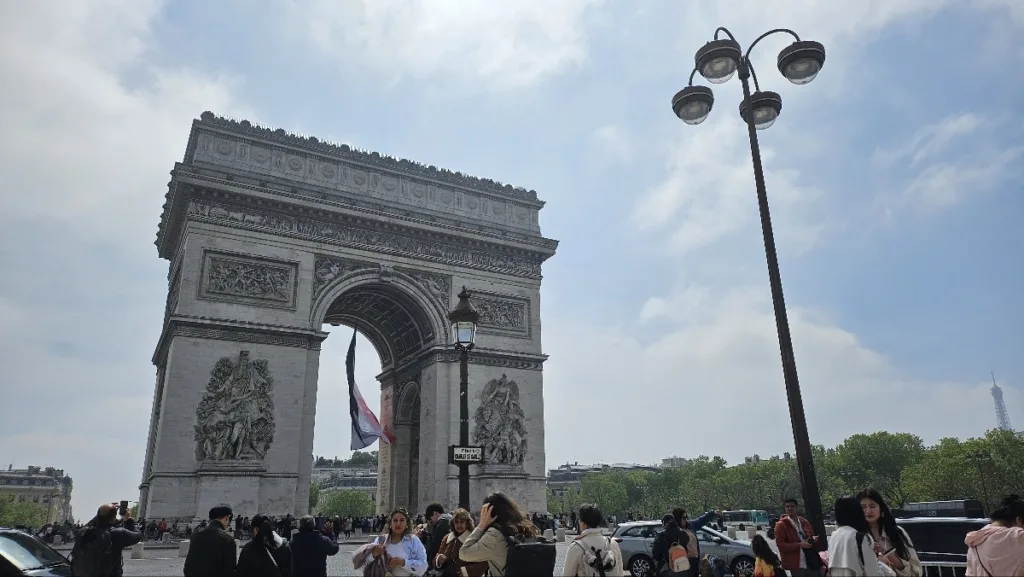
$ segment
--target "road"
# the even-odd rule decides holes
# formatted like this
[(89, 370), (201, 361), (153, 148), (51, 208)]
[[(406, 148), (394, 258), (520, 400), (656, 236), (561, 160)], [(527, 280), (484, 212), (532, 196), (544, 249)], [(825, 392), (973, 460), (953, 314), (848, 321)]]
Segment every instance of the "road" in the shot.
[[(183, 573), (183, 558), (177, 558), (177, 549), (152, 549), (147, 552), (147, 557), (153, 557), (142, 560), (130, 560), (128, 551), (125, 552), (124, 571), (124, 576), (153, 577), (175, 576), (180, 577)], [(328, 576), (361, 576), (363, 571), (352, 569), (351, 556), (358, 545), (342, 545), (340, 551), (337, 555), (328, 558)], [(558, 552), (555, 571), (555, 575), (561, 575), (567, 543), (557, 543)]]

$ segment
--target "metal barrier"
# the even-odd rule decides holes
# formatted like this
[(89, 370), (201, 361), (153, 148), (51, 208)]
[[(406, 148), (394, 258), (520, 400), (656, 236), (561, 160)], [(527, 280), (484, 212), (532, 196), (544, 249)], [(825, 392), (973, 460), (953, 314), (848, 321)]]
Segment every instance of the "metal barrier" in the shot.
[(924, 577), (964, 577), (966, 570), (966, 562), (941, 561), (921, 561)]

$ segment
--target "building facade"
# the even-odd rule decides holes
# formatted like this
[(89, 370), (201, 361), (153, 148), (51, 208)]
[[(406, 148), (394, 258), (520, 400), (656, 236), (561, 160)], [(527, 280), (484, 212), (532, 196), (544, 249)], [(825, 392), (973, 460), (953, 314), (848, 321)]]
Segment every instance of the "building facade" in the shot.
[(46, 524), (56, 523), (68, 520), (73, 521), (71, 502), (72, 480), (70, 476), (65, 475), (64, 470), (47, 467), (30, 466), (25, 469), (15, 469), (10, 464), (7, 470), (0, 472), (0, 495), (14, 495), (15, 500), (22, 502), (32, 502), (46, 509)]
[(548, 470), (547, 486), (553, 496), (562, 496), (568, 491), (579, 487), (581, 479), (585, 474), (606, 472), (614, 470), (627, 471), (641, 470), (646, 471), (658, 471), (659, 467), (647, 465), (618, 463), (614, 464), (603, 464), (581, 465), (577, 463), (562, 465), (555, 469)]
[(320, 486), (321, 500), (325, 494), (342, 490), (353, 490), (366, 493), (375, 504), (377, 500), (377, 487), (378, 477), (376, 468), (345, 467), (347, 468), (314, 468), (311, 477), (312, 481)]

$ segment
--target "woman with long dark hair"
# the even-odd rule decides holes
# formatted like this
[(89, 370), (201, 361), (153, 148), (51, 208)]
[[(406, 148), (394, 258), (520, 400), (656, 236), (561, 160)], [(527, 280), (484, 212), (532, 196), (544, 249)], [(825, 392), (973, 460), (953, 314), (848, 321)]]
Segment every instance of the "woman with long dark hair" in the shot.
[(539, 532), (537, 528), (515, 502), (503, 493), (498, 492), (490, 494), (484, 501), (481, 509), (479, 523), (463, 544), (459, 552), (460, 559), (468, 563), (487, 562), (489, 566), (489, 576), (494, 577), (503, 577), (507, 558), (507, 548), (506, 537), (520, 537), (527, 538), (537, 536)]
[(285, 545), (283, 540), (275, 534), (269, 518), (263, 515), (255, 515), (250, 522), (250, 531), (253, 538), (241, 549), (236, 570), (236, 575), (248, 577), (280, 577), (284, 574), (278, 560), (277, 549)]
[(835, 501), (835, 516), (837, 527), (829, 539), (829, 569), (831, 577), (881, 577), (881, 573), (873, 547), (874, 543), (869, 532), (869, 526), (858, 498), (851, 496), (844, 496)]
[(421, 540), (413, 534), (408, 511), (403, 508), (398, 508), (391, 513), (388, 525), (384, 533), (380, 536), (367, 554), (369, 562), (386, 554), (388, 573), (394, 577), (405, 577), (422, 575), (428, 567), (425, 548)]
[(1024, 501), (1016, 494), (1005, 497), (1000, 508), (990, 514), (991, 523), (979, 530), (968, 533), (965, 540), (968, 549), (966, 577), (1024, 577)]
[(786, 574), (781, 565), (781, 561), (764, 537), (757, 533), (751, 541), (751, 548), (755, 556), (755, 564), (753, 577), (784, 577)]
[(857, 494), (874, 543), (874, 550), (880, 562), (886, 564), (900, 577), (920, 577), (923, 573), (920, 560), (910, 538), (902, 528), (898, 527), (890, 509), (879, 492), (873, 488), (869, 488)]

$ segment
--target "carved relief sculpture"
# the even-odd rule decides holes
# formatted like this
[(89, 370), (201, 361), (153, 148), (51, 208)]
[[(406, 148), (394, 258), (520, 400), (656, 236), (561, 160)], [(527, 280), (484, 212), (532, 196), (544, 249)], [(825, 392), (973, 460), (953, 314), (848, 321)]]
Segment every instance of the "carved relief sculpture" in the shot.
[(505, 329), (526, 329), (526, 308), (525, 303), (511, 300), (478, 298), (473, 302), (479, 313), (479, 325)]
[(250, 360), (248, 351), (242, 350), (236, 364), (230, 357), (223, 357), (215, 364), (204, 395), (197, 409), (197, 422), (195, 426), (195, 456), (197, 461), (262, 460), (266, 455), (275, 435), (275, 425), (273, 395), (273, 382), (266, 359)]
[(291, 299), (291, 278), (290, 269), (217, 257), (210, 257), (207, 292), (248, 298), (263, 299), (288, 303)]
[(436, 301), (443, 311), (447, 311), (450, 309), (451, 291), (451, 284), (450, 277), (417, 271), (409, 271), (407, 274), (418, 282)]
[(485, 464), (493, 464), (521, 466), (525, 459), (527, 448), (527, 433), (524, 425), (526, 417), (519, 401), (520, 392), (517, 383), (508, 379), (504, 373), (500, 379), (494, 379), (487, 383), (483, 391), (480, 404), (474, 414), (476, 444), (483, 446), (484, 460)]
[(337, 258), (328, 256), (316, 255), (314, 265), (314, 295), (319, 294), (328, 284), (337, 279), (348, 274), (358, 271), (372, 268), (372, 265)]

